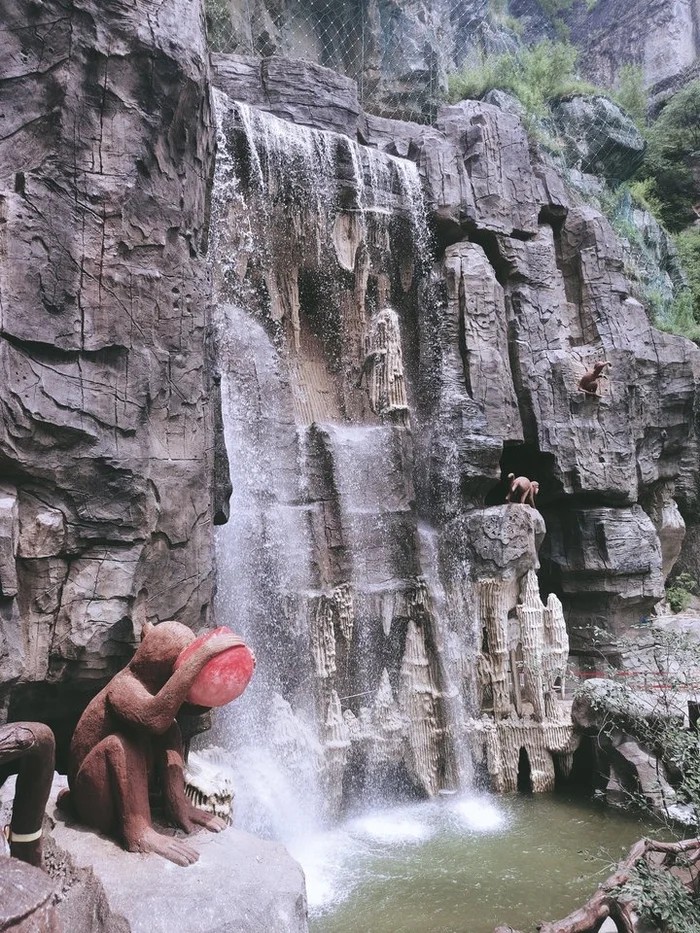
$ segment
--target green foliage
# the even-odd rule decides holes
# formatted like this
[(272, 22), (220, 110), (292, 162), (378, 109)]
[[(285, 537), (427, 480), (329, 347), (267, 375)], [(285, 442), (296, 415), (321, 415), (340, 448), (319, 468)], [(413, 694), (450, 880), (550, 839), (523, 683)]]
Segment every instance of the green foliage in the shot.
[(700, 150), (700, 81), (694, 81), (673, 97), (665, 107), (656, 121), (648, 130), (648, 147), (641, 173), (641, 177), (653, 180), (657, 196), (661, 203), (661, 219), (670, 230), (678, 231), (689, 225), (695, 218), (693, 205), (699, 198), (691, 167), (691, 157)]
[(555, 30), (557, 36), (560, 41), (568, 42), (570, 38), (570, 31), (569, 27), (561, 16), (570, 10), (574, 4), (574, 0), (539, 0), (540, 7), (550, 18)]
[(657, 193), (655, 183), (653, 179), (647, 178), (645, 179), (640, 179), (627, 183), (627, 187), (631, 197), (635, 203), (650, 213), (658, 220), (660, 220), (662, 205)]
[[(675, 614), (684, 610), (688, 607), (691, 598), (695, 593), (697, 588), (695, 581), (691, 575), (687, 573), (680, 573), (666, 589), (666, 597), (670, 607)], [(695, 327), (700, 331), (700, 327), (695, 323)]]
[(688, 294), (692, 307), (694, 319), (700, 323), (700, 229), (694, 227), (677, 234), (674, 238), (680, 262), (688, 282)]
[(509, 30), (519, 37), (523, 35), (524, 29), (523, 22), (509, 13), (509, 0), (489, 0), (489, 6), (494, 22), (503, 27)]
[(614, 93), (614, 99), (636, 123), (637, 127), (641, 130), (645, 129), (648, 104), (648, 95), (644, 85), (644, 74), (641, 65), (625, 64), (618, 70), (617, 87)]
[(488, 90), (496, 88), (509, 92), (517, 97), (531, 116), (545, 118), (549, 115), (548, 103), (571, 94), (595, 93), (596, 89), (591, 85), (580, 80), (576, 73), (577, 50), (569, 43), (544, 40), (530, 47), (522, 47), (517, 54), (482, 54), (479, 60), (465, 66), (461, 72), (451, 77), (449, 92), (452, 101), (481, 98)]
[(670, 872), (657, 869), (641, 860), (634, 868), (628, 881), (617, 894), (631, 899), (644, 919), (653, 924), (665, 933), (696, 933), (700, 928), (700, 904), (692, 898), (688, 891), (678, 879)]
[(664, 331), (686, 337), (696, 343), (700, 344), (700, 325), (697, 320), (694, 310), (692, 297), (689, 291), (685, 290), (679, 294), (669, 306), (656, 310), (654, 317), (655, 326)]
[(211, 51), (229, 53), (235, 51), (236, 45), (233, 39), (233, 34), (230, 5), (230, 0), (205, 0), (205, 8), (208, 44)]
[(574, 0), (539, 0), (539, 4), (545, 13), (547, 13), (552, 19), (571, 9), (574, 4)]

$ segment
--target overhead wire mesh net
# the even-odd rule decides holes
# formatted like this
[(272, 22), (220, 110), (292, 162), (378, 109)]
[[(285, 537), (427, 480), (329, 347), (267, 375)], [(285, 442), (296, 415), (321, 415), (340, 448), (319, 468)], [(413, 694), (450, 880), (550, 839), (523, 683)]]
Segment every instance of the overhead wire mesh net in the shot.
[[(424, 123), (434, 122), (441, 105), (463, 97), (481, 98), (520, 115), (531, 137), (552, 156), (559, 170), (582, 195), (600, 206), (621, 236), (637, 241), (630, 218), (630, 201), (614, 197), (617, 183), (632, 176), (641, 161), (645, 144), (630, 118), (608, 99), (620, 97), (621, 77), (631, 68), (638, 108), (626, 108), (639, 126), (646, 117), (647, 96), (639, 60), (623, 61), (619, 53), (620, 44), (642, 57), (644, 43), (637, 33), (644, 27), (624, 11), (611, 21), (605, 0), (205, 0), (209, 41), (211, 51), (261, 59), (276, 57), (302, 60), (325, 66), (355, 81), (360, 105), (369, 114)], [(650, 289), (670, 302), (679, 273), (672, 247), (665, 258), (655, 256), (656, 247), (639, 242), (640, 298)], [(646, 265), (661, 266), (661, 281), (647, 282)], [(576, 99), (587, 94), (587, 102)]]
[(555, 36), (560, 21), (547, 16), (537, 0), (518, 0), (518, 19), (511, 14), (506, 0), (375, 0), (206, 0), (209, 39), (212, 51), (262, 57), (277, 55), (304, 59), (333, 69), (357, 81), (359, 101), (368, 112), (425, 122), (433, 118), (438, 105), (448, 98), (448, 78), (469, 61), (477, 62), (484, 54), (517, 54), (524, 31), (534, 27), (540, 34)]

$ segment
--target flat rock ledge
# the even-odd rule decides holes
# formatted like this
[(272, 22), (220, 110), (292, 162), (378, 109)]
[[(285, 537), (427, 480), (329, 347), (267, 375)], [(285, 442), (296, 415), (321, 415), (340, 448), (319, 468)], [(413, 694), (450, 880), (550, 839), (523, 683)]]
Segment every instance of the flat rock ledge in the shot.
[(204, 831), (188, 838), (201, 855), (197, 863), (184, 869), (158, 856), (125, 852), (113, 841), (74, 823), (55, 807), (56, 794), (62, 783), (56, 780), (47, 811), (53, 824), (47, 855), (48, 866), (59, 888), (58, 918), (61, 929), (82, 933), (172, 933), (173, 928), (191, 933), (308, 933), (305, 881), (302, 870), (281, 844), (263, 840), (233, 828), (214, 834)]

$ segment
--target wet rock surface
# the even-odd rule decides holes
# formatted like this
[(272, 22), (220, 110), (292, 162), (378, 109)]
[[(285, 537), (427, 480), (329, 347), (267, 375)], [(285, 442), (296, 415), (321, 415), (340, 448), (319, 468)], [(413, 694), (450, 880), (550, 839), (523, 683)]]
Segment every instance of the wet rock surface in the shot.
[[(274, 645), (281, 615), (288, 641), (268, 657), (285, 724), (272, 740), (316, 761), (333, 808), (354, 794), (396, 779), (426, 794), (456, 785), (482, 763), (496, 784), (513, 786), (519, 748), (528, 746), (541, 789), (552, 785), (554, 756), (566, 771), (575, 745), (554, 677), (544, 696), (534, 682), (520, 695), (514, 672), (531, 664), (524, 641), (541, 638), (515, 618), (549, 620), (548, 592), (560, 597), (573, 653), (585, 664), (600, 651), (596, 625), (616, 635), (652, 612), (680, 545), (684, 526), (673, 498), (676, 485), (690, 491), (696, 469), (694, 412), (698, 351), (690, 342), (653, 330), (643, 307), (631, 297), (619, 243), (604, 216), (579, 200), (531, 147), (516, 113), (472, 100), (441, 109), (434, 127), (360, 115), (358, 146), (353, 116), (345, 145), (335, 133), (295, 127), (220, 97), (217, 102), (230, 173), (215, 183), (216, 286), (223, 327), (232, 467), (247, 519), (223, 533), (226, 554), (256, 554), (223, 571), (234, 584), (230, 598), (268, 645)], [(495, 663), (481, 644), (488, 626), (482, 591), (487, 583), (498, 591), (498, 621), (507, 648), (495, 667), (521, 729), (474, 727), (474, 712), (497, 718), (478, 672)], [(540, 481), (537, 509), (504, 504), (510, 472)], [(613, 365), (597, 396), (585, 395), (577, 383), (597, 359)], [(423, 210), (433, 225), (432, 266), (421, 263)], [(278, 235), (289, 224), (315, 247), (304, 253)], [(244, 412), (263, 418), (254, 437), (246, 435)], [(530, 593), (538, 561), (543, 604)], [(276, 543), (268, 554), (254, 542), (253, 531)], [(394, 211), (403, 227), (389, 225), (377, 206)], [(302, 205), (294, 193), (302, 179), (312, 193)], [(310, 721), (320, 744), (312, 745), (304, 730)], [(419, 178), (425, 206), (414, 199)], [(266, 463), (259, 477), (248, 465)]]
[[(592, 624), (618, 632), (654, 609), (683, 534), (673, 495), (694, 508), (698, 453), (694, 419), (699, 356), (693, 343), (654, 330), (625, 277), (622, 251), (606, 219), (572, 192), (536, 152), (514, 110), (472, 100), (441, 109), (434, 127), (364, 116), (348, 81), (315, 65), (217, 56), (216, 128), (209, 112), (207, 65), (198, 9), (174, 0), (138, 16), (115, 10), (107, 17), (57, 1), (52, 66), (43, 72), (36, 62), (46, 6), (29, 33), (9, 19), (8, 62), (29, 56), (34, 71), (17, 66), (5, 118), (17, 129), (3, 144), (7, 161), (0, 353), (5, 374), (0, 452), (0, 623), (5, 705), (11, 714), (48, 719), (65, 739), (72, 714), (130, 653), (143, 620), (175, 618), (197, 627), (208, 622), (213, 582), (212, 522), (226, 520), (227, 479), (214, 408), (222, 392), (234, 491), (227, 551), (237, 562), (223, 589), (221, 606), (270, 647), (268, 688), (282, 725), (276, 738), (321, 764), (337, 810), (345, 776), (349, 794), (392, 774), (420, 794), (456, 786), (470, 770), (467, 739), (480, 688), (476, 665), (485, 630), (481, 585), (495, 580), (505, 621), (528, 608), (543, 614), (530, 591), (541, 558), (540, 587), (560, 598), (575, 655), (590, 658)], [(509, 473), (539, 481), (538, 511), (505, 502)], [(585, 395), (577, 383), (597, 359), (613, 364), (598, 396)], [(207, 232), (215, 291), (221, 385), (214, 384)], [(512, 677), (526, 629), (507, 626), (515, 654), (500, 672)], [(539, 752), (570, 754), (559, 734)], [(313, 722), (313, 743), (301, 729), (298, 715)], [(78, 51), (69, 55), (66, 10)], [(219, 159), (212, 177), (214, 132)], [(37, 118), (23, 123), (20, 105)]]

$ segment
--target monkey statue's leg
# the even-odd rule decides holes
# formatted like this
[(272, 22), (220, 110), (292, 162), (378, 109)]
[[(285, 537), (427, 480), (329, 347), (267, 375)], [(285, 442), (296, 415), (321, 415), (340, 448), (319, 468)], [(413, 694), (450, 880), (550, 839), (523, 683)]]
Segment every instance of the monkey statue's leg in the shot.
[(183, 751), (180, 729), (175, 722), (162, 736), (154, 738), (154, 752), (161, 775), (166, 813), (169, 819), (186, 832), (191, 833), (199, 827), (203, 827), (213, 832), (217, 832), (226, 828), (226, 822), (218, 816), (195, 807), (187, 797), (185, 791)]
[(42, 863), (43, 848), (41, 834), (44, 814), (53, 779), (55, 755), (55, 740), (52, 730), (42, 723), (28, 722), (16, 722), (0, 727), (0, 765), (4, 765), (3, 773), (17, 773), (17, 778), (10, 830), (10, 852), (13, 857), (40, 867)]
[(71, 800), (81, 820), (103, 832), (120, 835), (129, 851), (154, 852), (182, 866), (194, 863), (199, 855), (192, 847), (177, 839), (159, 834), (152, 826), (148, 794), (147, 743), (151, 741), (151, 735), (140, 741), (117, 733), (108, 736), (92, 749), (82, 762), (71, 789)]
[(526, 487), (523, 491), (520, 498), (520, 504), (526, 504), (530, 494), (531, 487)]

